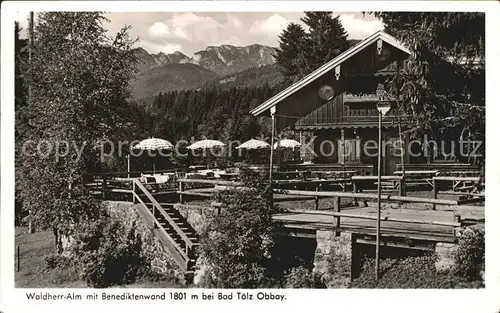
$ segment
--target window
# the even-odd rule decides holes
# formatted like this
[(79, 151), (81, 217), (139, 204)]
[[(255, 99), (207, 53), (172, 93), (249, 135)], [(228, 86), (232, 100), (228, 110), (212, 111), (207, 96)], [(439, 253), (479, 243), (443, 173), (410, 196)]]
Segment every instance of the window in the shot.
[(338, 163), (342, 164), (349, 163), (361, 163), (360, 157), (361, 153), (360, 154), (361, 148), (361, 142), (359, 138), (354, 139), (344, 139), (345, 147), (341, 139), (338, 142), (339, 151), (338, 149)]

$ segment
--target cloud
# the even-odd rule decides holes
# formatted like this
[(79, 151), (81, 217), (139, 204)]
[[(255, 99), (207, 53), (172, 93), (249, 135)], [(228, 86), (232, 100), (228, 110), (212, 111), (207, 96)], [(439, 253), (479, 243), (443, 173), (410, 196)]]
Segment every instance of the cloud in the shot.
[(243, 26), (243, 22), (238, 18), (232, 14), (228, 13), (227, 22), (228, 26), (233, 27), (240, 28)]
[(164, 35), (169, 33), (170, 31), (168, 26), (162, 22), (156, 22), (148, 28), (148, 31), (151, 36), (156, 37)]
[(383, 30), (384, 27), (381, 21), (376, 19), (372, 20), (367, 20), (357, 17), (353, 14), (341, 14), (339, 18), (342, 24), (348, 33), (350, 38), (363, 39), (379, 30)]
[(286, 18), (278, 14), (274, 14), (269, 17), (265, 19), (257, 21), (250, 27), (250, 32), (256, 35), (265, 35), (275, 37), (280, 34), (282, 30), (286, 28), (289, 22)]
[[(107, 14), (111, 21), (105, 26), (109, 29), (108, 34), (113, 35), (126, 24), (131, 25), (130, 34), (132, 38), (139, 38), (138, 46), (142, 46), (151, 52), (179, 50), (188, 55), (192, 54), (209, 46), (215, 46), (225, 44), (244, 46), (257, 43), (272, 46), (278, 46), (278, 36), (286, 27), (290, 21), (304, 25), (300, 20), (304, 12), (154, 12), (132, 12), (124, 13), (114, 12)], [(375, 18), (365, 17), (360, 13), (350, 12), (337, 12), (350, 38), (362, 39), (383, 27), (381, 22)]]
[(188, 40), (190, 41), (191, 39), (184, 31), (182, 28), (178, 27), (176, 27), (172, 32), (172, 34), (179, 38), (183, 39)]

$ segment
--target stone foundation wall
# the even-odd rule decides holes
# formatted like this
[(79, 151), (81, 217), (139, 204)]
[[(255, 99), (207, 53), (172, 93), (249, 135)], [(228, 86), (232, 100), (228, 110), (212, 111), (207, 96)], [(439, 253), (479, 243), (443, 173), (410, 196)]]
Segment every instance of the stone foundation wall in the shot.
[(198, 234), (202, 233), (207, 224), (209, 218), (217, 214), (217, 208), (201, 209), (189, 209), (181, 207), (178, 210), (180, 213), (195, 230), (196, 230)]
[(335, 236), (335, 231), (319, 230), (316, 233), (317, 247), (315, 253), (313, 273), (318, 278), (329, 288), (347, 288), (351, 281), (353, 260), (352, 259), (352, 250), (353, 246), (352, 241), (352, 234), (348, 233), (341, 233), (340, 236)]
[(142, 242), (142, 254), (147, 259), (152, 271), (158, 274), (176, 282), (184, 283), (185, 278), (182, 271), (164, 248), (161, 242), (153, 234), (146, 223), (138, 213), (131, 203), (123, 202), (104, 202), (106, 207), (111, 216), (123, 221), (127, 231), (134, 227)]
[(435, 265), (437, 271), (444, 271), (450, 269), (454, 264), (453, 254), (457, 247), (457, 244), (451, 243), (437, 243), (435, 248), (436, 256), (437, 254), (437, 259)]
[[(181, 208), (177, 209), (180, 213), (195, 230), (199, 234), (203, 233), (209, 219), (217, 214), (217, 208), (197, 209)], [(196, 262), (195, 267), (195, 271), (193, 281), (194, 285), (199, 287), (202, 286), (206, 278), (209, 267), (206, 262), (202, 257), (199, 257)]]

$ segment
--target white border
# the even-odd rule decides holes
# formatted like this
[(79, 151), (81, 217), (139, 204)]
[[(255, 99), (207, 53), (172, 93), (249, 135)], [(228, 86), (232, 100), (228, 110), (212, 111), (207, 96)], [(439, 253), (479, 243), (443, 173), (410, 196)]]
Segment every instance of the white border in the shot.
[[(2, 2), (1, 17), (2, 24), (1, 31), (1, 84), (1, 189), (0, 238), (1, 242), (0, 283), (0, 310), (7, 313), (16, 312), (88, 312), (115, 309), (128, 312), (161, 310), (173, 312), (180, 310), (203, 310), (200, 312), (218, 312), (228, 310), (272, 312), (276, 310), (285, 309), (291, 312), (302, 312), (321, 307), (331, 311), (362, 312), (500, 312), (500, 270), (499, 246), (500, 196), (500, 164), (495, 157), (500, 155), (500, 145), (494, 143), (500, 113), (498, 105), (498, 92), (500, 52), (498, 38), (500, 16), (499, 3), (495, 1), (387, 1), (383, 2), (369, 1), (299, 1), (290, 2), (278, 1), (271, 2), (259, 1), (163, 1), (81, 2), (61, 1), (37, 2)], [(231, 302), (207, 301), (192, 302), (172, 301), (153, 303), (136, 301), (116, 302), (56, 302), (45, 301), (29, 302), (25, 300), (24, 289), (14, 289), (14, 195), (14, 88), (13, 19), (16, 11), (86, 11), (95, 10), (115, 12), (178, 11), (268, 11), (281, 12), (323, 10), (348, 12), (371, 11), (486, 11), (486, 61), (487, 119), (486, 224), (487, 241), (486, 266), (486, 290), (389, 290), (286, 290), (287, 301), (282, 303), (258, 301), (246, 302), (235, 301)], [(79, 291), (90, 293), (88, 289)], [(57, 289), (63, 292), (70, 291)]]

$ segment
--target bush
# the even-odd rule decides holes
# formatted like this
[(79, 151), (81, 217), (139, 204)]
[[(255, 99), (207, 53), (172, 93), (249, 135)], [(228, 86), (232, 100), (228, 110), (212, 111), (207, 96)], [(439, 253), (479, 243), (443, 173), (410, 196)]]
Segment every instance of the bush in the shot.
[(68, 257), (62, 255), (56, 254), (50, 254), (44, 258), (44, 262), (47, 269), (64, 268), (68, 267), (71, 263), (71, 259)]
[(453, 271), (455, 275), (462, 277), (468, 281), (481, 280), (481, 272), (484, 271), (485, 263), (485, 235), (483, 230), (472, 228), (467, 228), (460, 237), (457, 248), (453, 254), (455, 264)]
[(96, 221), (85, 223), (79, 227), (79, 231), (74, 235), (76, 244), (73, 248), (74, 257), (77, 262), (76, 265), (79, 269), (81, 279), (86, 282), (89, 286), (96, 287), (107, 287), (113, 285), (125, 284), (134, 282), (137, 277), (142, 275), (149, 269), (145, 258), (141, 255), (142, 245), (141, 238), (136, 234), (134, 225), (127, 233), (123, 224), (103, 213), (100, 218)]
[(315, 278), (311, 269), (304, 266), (299, 266), (293, 268), (284, 275), (284, 288), (315, 288), (319, 285)]
[(259, 288), (273, 286), (275, 281), (272, 255), (277, 232), (276, 226), (272, 221), (272, 216), (275, 208), (269, 206), (266, 183), (253, 181), (245, 183), (248, 189), (230, 189), (220, 194), (219, 201), (223, 203), (225, 208), (220, 214), (210, 218), (202, 235), (201, 256), (205, 263), (205, 274), (202, 280), (202, 286), (209, 288)]

